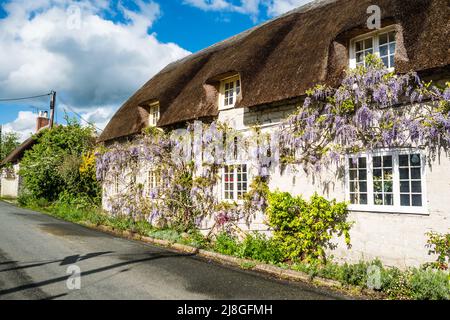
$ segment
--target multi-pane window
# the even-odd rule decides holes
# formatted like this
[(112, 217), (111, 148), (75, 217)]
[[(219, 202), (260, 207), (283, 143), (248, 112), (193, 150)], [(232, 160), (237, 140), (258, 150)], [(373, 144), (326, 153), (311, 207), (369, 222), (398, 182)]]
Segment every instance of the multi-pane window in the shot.
[(159, 120), (160, 116), (160, 110), (159, 103), (155, 103), (150, 105), (149, 116), (149, 125), (154, 127), (155, 126), (156, 126)]
[(423, 212), (425, 208), (424, 179), (424, 158), (420, 153), (386, 152), (379, 154), (371, 154), (354, 158), (349, 158), (347, 170), (347, 181), (348, 194), (351, 205), (356, 209), (364, 209), (377, 211), (402, 212)]
[(376, 205), (385, 205), (390, 206), (394, 205), (393, 192), (393, 155), (388, 155), (384, 156), (373, 156), (373, 181), (374, 203)]
[(381, 58), (384, 64), (388, 68), (394, 68), (395, 66), (396, 37), (395, 31), (382, 31), (371, 35), (364, 38), (360, 38), (353, 40), (352, 45), (354, 63), (350, 62), (353, 67), (360, 66), (365, 66), (365, 58), (370, 54), (374, 54)]
[(422, 169), (422, 162), (420, 154), (414, 154), (412, 155), (400, 155), (399, 158), (400, 191), (400, 201), (402, 206), (408, 206), (419, 207), (423, 205), (422, 177), (421, 173)]
[(222, 81), (221, 88), (222, 86), (221, 92), (222, 90), (221, 99), (221, 107), (226, 108), (232, 107), (235, 105), (237, 98), (241, 92), (241, 85), (239, 77), (233, 77)]
[(396, 47), (396, 36), (395, 32), (387, 32), (389, 33), (384, 33), (379, 35), (379, 55), (386, 67), (390, 68), (394, 68), (395, 64), (394, 60)]
[(237, 201), (242, 200), (244, 195), (248, 190), (248, 179), (247, 164), (239, 164), (241, 165), (224, 166), (222, 179), (223, 191), (223, 196), (224, 200), (230, 200)]
[(373, 54), (374, 50), (373, 45), (373, 37), (366, 39), (358, 41), (355, 42), (355, 50), (356, 62), (357, 66), (361, 65), (365, 65), (365, 59), (367, 55), (372, 54)]
[(117, 173), (115, 176), (114, 174), (113, 185), (113, 192), (116, 194), (120, 193), (119, 192), (119, 176)]
[(148, 179), (147, 183), (148, 191), (149, 194), (156, 191), (157, 189), (160, 185), (160, 175), (158, 171), (156, 170), (150, 170), (148, 173)]
[(364, 205), (368, 203), (367, 173), (367, 162), (366, 158), (362, 158), (356, 159), (350, 159), (349, 170), (350, 198), (352, 204), (362, 204)]

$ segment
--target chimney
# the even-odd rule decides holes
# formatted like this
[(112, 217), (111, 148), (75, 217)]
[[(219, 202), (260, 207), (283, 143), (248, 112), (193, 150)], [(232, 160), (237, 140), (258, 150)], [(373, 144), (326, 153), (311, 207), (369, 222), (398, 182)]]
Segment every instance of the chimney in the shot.
[(39, 111), (37, 119), (36, 133), (37, 132), (41, 129), (49, 125), (49, 121), (48, 112), (46, 111)]

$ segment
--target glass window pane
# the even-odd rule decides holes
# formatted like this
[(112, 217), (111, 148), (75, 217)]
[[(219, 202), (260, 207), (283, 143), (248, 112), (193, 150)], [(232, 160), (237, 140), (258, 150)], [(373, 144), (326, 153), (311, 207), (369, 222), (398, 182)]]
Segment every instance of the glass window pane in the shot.
[(405, 193), (409, 193), (410, 191), (410, 185), (409, 181), (401, 181), (400, 184), (400, 192)]
[(409, 157), (406, 155), (400, 155), (399, 158), (399, 165), (402, 167), (407, 167), (409, 164)]
[(381, 59), (384, 65), (384, 66), (389, 67), (389, 59), (388, 57), (384, 57)]
[(364, 53), (362, 52), (358, 53), (356, 55), (356, 61), (359, 62), (363, 62), (364, 60)]
[(356, 191), (355, 186), (356, 188), (356, 183), (354, 182), (350, 182), (350, 192), (355, 192)]
[(414, 154), (415, 155), (411, 155), (411, 166), (421, 166), (421, 162), (420, 155)]
[(362, 170), (359, 170), (359, 180), (367, 180), (367, 173), (366, 169)]
[(412, 168), (411, 171), (411, 179), (421, 179), (421, 169), (419, 168)]
[(373, 157), (373, 167), (376, 168), (380, 168), (381, 166), (381, 157)]
[(392, 206), (394, 205), (393, 200), (393, 194), (386, 194), (385, 197), (384, 205)]
[(409, 194), (403, 195), (402, 193), (401, 198), (401, 206), (409, 206), (411, 205), (410, 200), (410, 196)]
[(350, 194), (350, 200), (351, 204), (358, 204), (357, 201), (356, 195), (354, 194)]
[(368, 203), (368, 199), (367, 194), (361, 194), (360, 197), (360, 204), (365, 205), (369, 204)]
[(420, 195), (412, 195), (412, 206), (419, 207), (423, 206), (422, 205), (422, 196)]
[(374, 179), (381, 179), (382, 177), (382, 170), (380, 169), (376, 169), (372, 171), (374, 172), (373, 173)]
[(383, 195), (381, 194), (375, 194), (374, 197), (374, 204), (377, 205), (383, 205)]
[(357, 41), (355, 44), (356, 51), (361, 51), (365, 48), (363, 48), (363, 44), (362, 41)]
[(367, 182), (360, 182), (359, 185), (359, 191), (364, 193), (367, 192)]
[(367, 166), (366, 158), (359, 158), (358, 161), (359, 168), (366, 168)]
[(350, 180), (357, 180), (357, 170), (350, 170)]
[(384, 46), (380, 46), (380, 56), (382, 56), (383, 57), (388, 55), (388, 46), (386, 45), (382, 45)]
[(384, 172), (384, 180), (392, 180), (393, 178), (393, 174), (392, 169), (385, 169)]
[(385, 168), (388, 167), (392, 167), (392, 156), (385, 156), (383, 159), (383, 165)]
[(404, 169), (400, 169), (400, 179), (404, 180), (408, 180), (409, 178), (409, 169), (407, 168), (402, 168)]
[(389, 46), (389, 51), (391, 55), (395, 54), (396, 46), (396, 44), (395, 43), (391, 43)]
[(389, 67), (392, 68), (396, 67), (395, 66), (395, 60), (394, 55), (391, 55), (389, 59), (390, 59), (390, 63)]
[(379, 38), (379, 41), (380, 45), (385, 44), (388, 42), (388, 35), (386, 32), (385, 34), (381, 34)]
[(368, 49), (373, 47), (373, 39), (371, 38), (367, 39), (364, 41), (365, 47), (365, 49)]
[(411, 184), (411, 192), (416, 193), (420, 193), (422, 192), (422, 188), (421, 181), (412, 181)]
[(380, 192), (384, 191), (382, 189), (383, 187), (381, 179), (379, 180), (374, 180), (374, 187), (373, 187), (375, 192)]
[(385, 182), (384, 185), (384, 192), (393, 192), (393, 182), (391, 181), (387, 182)]
[(389, 41), (392, 42), (392, 41), (396, 41), (396, 32), (394, 31), (390, 32), (389, 33)]

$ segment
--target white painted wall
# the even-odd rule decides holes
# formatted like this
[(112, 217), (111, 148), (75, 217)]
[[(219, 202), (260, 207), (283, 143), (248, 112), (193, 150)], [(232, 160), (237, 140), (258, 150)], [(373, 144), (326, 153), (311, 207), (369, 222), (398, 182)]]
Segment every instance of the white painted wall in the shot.
[[(428, 212), (424, 215), (401, 213), (361, 212), (351, 211), (348, 219), (355, 222), (351, 232), (352, 249), (347, 249), (342, 239), (335, 240), (339, 247), (331, 253), (337, 260), (352, 262), (363, 260), (381, 259), (385, 264), (402, 268), (409, 266), (417, 266), (429, 261), (433, 261), (435, 257), (429, 257), (426, 245), (427, 238), (424, 234), (430, 231), (435, 231), (443, 233), (449, 232), (450, 224), (450, 156), (443, 154), (440, 158), (433, 161), (427, 168), (426, 176)], [(345, 186), (342, 173), (332, 169), (317, 176), (308, 175), (301, 169), (288, 168), (281, 174), (278, 168), (272, 171), (269, 185), (271, 189), (285, 191), (308, 198), (316, 192), (328, 199), (336, 199), (340, 201), (347, 201), (345, 193)], [(257, 111), (240, 108), (221, 111), (217, 120), (243, 132), (249, 132), (252, 125), (259, 123), (263, 132), (268, 132), (277, 128), (279, 120), (288, 116), (296, 107), (292, 105), (285, 105), (280, 107)], [(270, 234), (270, 229), (265, 222), (266, 217), (261, 213), (257, 213), (249, 226), (243, 221), (239, 225), (242, 229), (262, 232)], [(202, 224), (205, 233), (212, 225), (212, 221), (208, 220)], [(105, 185), (104, 204), (110, 193), (111, 188)], [(137, 180), (142, 183), (146, 182), (144, 170), (142, 176)], [(220, 184), (217, 188), (217, 195), (220, 196), (222, 191)]]
[(19, 168), (19, 164), (14, 164), (13, 167), (14, 173), (15, 173), (13, 177), (8, 177), (3, 174), (1, 180), (1, 197), (4, 198), (17, 198), (19, 194), (20, 182), (20, 178), (18, 174)]

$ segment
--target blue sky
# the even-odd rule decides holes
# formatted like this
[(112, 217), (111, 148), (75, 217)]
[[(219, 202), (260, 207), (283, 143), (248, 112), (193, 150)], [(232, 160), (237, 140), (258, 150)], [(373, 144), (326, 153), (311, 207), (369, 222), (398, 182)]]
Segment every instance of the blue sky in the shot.
[[(35, 0), (0, 0), (0, 89), (0, 99), (29, 96), (57, 90), (57, 121), (62, 123), (65, 111), (74, 116), (73, 109), (85, 119), (102, 129), (120, 105), (144, 83), (169, 63), (243, 31), (309, 1), (305, 0), (122, 0), (107, 1), (103, 0)], [(24, 139), (34, 132), (36, 109), (48, 109), (49, 98), (42, 98), (19, 103), (0, 103), (0, 123), (5, 131), (16, 131)]]

